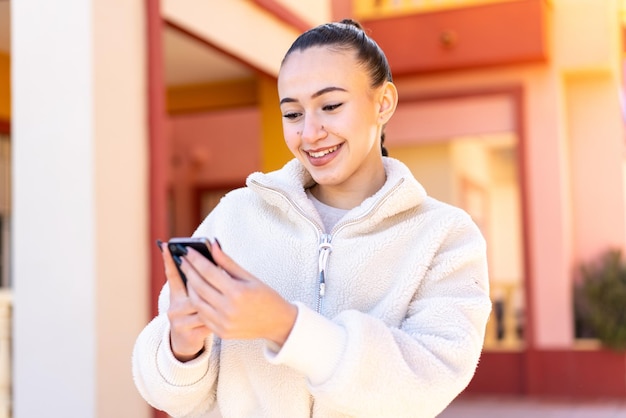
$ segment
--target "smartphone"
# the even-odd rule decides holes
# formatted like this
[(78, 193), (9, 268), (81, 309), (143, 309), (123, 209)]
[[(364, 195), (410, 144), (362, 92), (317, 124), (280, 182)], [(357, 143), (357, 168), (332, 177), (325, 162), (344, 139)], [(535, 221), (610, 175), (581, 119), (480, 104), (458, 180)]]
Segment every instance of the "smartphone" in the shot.
[(185, 285), (187, 284), (187, 279), (180, 267), (182, 261), (182, 257), (188, 253), (186, 249), (190, 247), (197, 251), (214, 264), (216, 264), (209, 250), (208, 245), (210, 245), (208, 238), (202, 237), (177, 237), (169, 239), (168, 243), (168, 248), (173, 257), (180, 275)]

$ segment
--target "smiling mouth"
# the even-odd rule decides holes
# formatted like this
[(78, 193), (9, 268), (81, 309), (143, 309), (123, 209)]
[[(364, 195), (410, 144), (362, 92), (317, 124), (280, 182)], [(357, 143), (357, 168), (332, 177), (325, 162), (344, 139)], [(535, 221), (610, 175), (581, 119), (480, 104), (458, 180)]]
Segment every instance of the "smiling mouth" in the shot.
[(338, 150), (340, 146), (338, 145), (321, 151), (312, 152), (314, 151), (307, 151), (307, 153), (310, 157), (315, 158), (320, 158), (325, 156)]

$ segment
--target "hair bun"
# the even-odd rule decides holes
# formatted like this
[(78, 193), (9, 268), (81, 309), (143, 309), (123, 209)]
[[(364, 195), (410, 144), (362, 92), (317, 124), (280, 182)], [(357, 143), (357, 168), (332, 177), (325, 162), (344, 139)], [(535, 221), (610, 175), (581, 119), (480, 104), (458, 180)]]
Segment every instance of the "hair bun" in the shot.
[(342, 20), (338, 23), (344, 24), (350, 26), (356, 27), (358, 29), (362, 31), (364, 31), (364, 29), (358, 21), (348, 18)]

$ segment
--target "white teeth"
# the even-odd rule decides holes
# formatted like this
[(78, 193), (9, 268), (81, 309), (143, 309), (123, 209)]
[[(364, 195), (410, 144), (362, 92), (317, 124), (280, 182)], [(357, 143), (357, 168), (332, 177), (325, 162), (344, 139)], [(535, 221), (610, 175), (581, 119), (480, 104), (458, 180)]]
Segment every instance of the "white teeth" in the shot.
[(336, 147), (331, 148), (318, 152), (308, 152), (309, 155), (314, 158), (320, 158), (324, 156), (337, 150), (338, 148), (338, 146), (334, 146)]

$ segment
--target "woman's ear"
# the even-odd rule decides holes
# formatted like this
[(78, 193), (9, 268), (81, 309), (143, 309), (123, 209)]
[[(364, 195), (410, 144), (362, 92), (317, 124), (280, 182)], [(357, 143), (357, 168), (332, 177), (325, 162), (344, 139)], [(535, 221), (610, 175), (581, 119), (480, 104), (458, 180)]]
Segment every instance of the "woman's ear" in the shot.
[(380, 97), (379, 105), (379, 121), (382, 125), (386, 124), (394, 113), (397, 106), (398, 100), (398, 95), (397, 90), (395, 86), (392, 82), (386, 82), (382, 89)]

